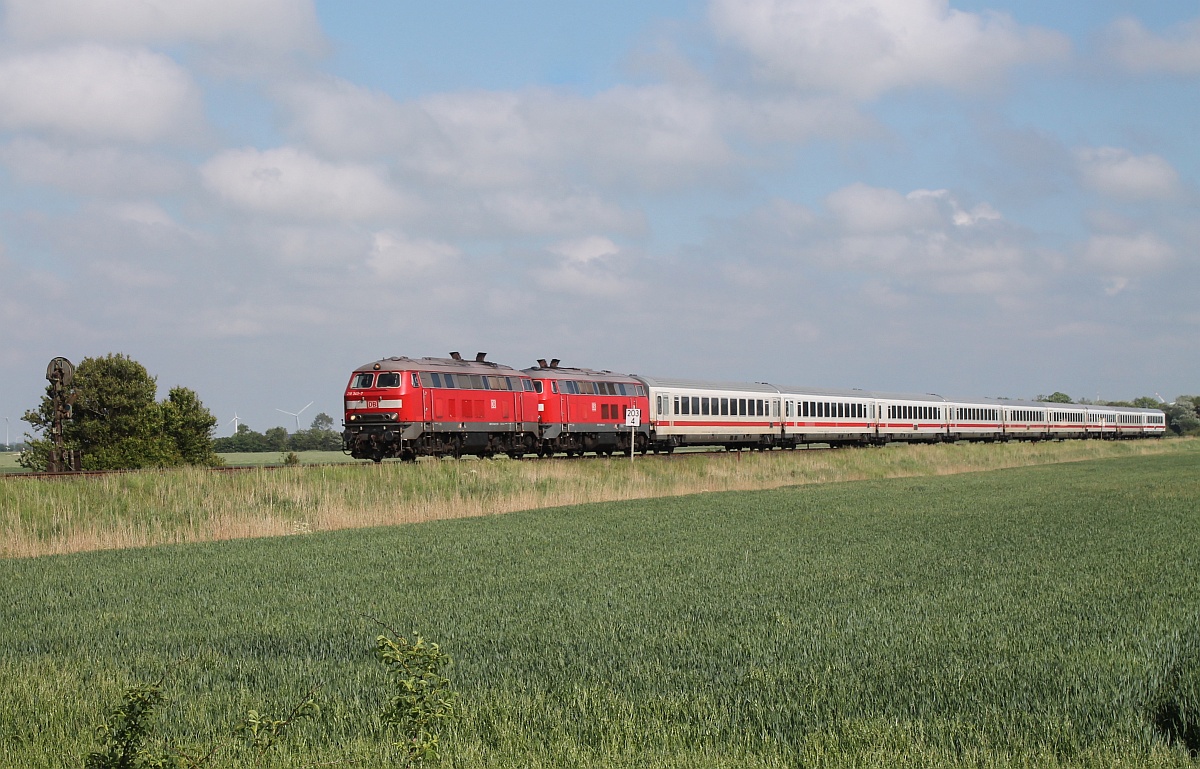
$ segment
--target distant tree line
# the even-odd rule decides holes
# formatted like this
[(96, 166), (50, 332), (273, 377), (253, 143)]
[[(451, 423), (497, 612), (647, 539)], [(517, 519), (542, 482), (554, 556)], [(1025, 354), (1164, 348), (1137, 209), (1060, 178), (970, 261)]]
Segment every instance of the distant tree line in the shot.
[(1088, 405), (1094, 405), (1158, 409), (1165, 413), (1169, 430), (1179, 435), (1200, 433), (1200, 395), (1194, 396), (1181, 395), (1172, 402), (1166, 403), (1154, 397), (1144, 396), (1128, 401), (1093, 401), (1086, 399), (1073, 400), (1068, 394), (1056, 392), (1048, 396), (1042, 395), (1037, 396), (1036, 401), (1056, 403), (1076, 403)]
[(234, 435), (212, 440), (213, 451), (223, 453), (254, 452), (294, 452), (314, 450), (336, 451), (342, 449), (342, 435), (333, 429), (333, 419), (325, 413), (319, 413), (313, 420), (311, 427), (291, 434), (283, 427), (269, 428), (264, 434), (255, 431), (245, 424), (239, 424)]

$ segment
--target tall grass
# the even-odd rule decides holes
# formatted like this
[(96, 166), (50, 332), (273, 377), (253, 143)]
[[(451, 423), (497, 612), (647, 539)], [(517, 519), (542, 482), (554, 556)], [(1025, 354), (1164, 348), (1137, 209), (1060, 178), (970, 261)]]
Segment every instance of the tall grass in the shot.
[(1117, 442), (1100, 441), (994, 445), (893, 446), (877, 449), (754, 452), (653, 458), (566, 461), (452, 460), (400, 463), (255, 469), (226, 474), (190, 469), (46, 480), (18, 476), (0, 477), (0, 557), (28, 557), (83, 551), (282, 535), (468, 517), (564, 505), (724, 491), (767, 489), (791, 485), (957, 473), (1111, 457), (1200, 451), (1200, 442), (1188, 440)]

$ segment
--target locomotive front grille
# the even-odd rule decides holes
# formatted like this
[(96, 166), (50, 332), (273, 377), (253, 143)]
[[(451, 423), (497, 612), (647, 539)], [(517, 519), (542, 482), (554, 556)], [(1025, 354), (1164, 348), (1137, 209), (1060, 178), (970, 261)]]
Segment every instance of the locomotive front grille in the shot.
[(352, 415), (350, 422), (353, 424), (376, 423), (392, 423), (397, 422), (398, 414), (394, 413), (384, 413), (380, 414), (358, 414)]

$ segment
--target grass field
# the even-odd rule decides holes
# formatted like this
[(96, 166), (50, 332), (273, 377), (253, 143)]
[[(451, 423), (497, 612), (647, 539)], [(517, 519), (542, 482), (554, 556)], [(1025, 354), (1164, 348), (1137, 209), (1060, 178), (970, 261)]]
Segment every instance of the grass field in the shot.
[(0, 452), (0, 473), (7, 473), (25, 471), (16, 463), (20, 452)]
[(580, 503), (733, 490), (748, 490), (833, 481), (948, 474), (1029, 465), (1147, 454), (1200, 454), (1200, 440), (1125, 441), (1121, 442), (1079, 441), (1040, 444), (895, 446), (879, 449), (792, 451), (654, 458), (565, 461), (457, 460), (256, 469), (230, 474), (191, 469), (47, 480), (18, 476), (0, 476), (0, 557), (19, 557), (89, 550), (278, 535), (457, 518)]
[[(0, 561), (0, 766), (79, 766), (104, 708), (115, 703), (124, 684), (167, 676), (163, 736), (202, 748), (253, 708), (279, 714), (319, 684), (323, 715), (295, 732), (268, 766), (388, 766), (376, 712), (388, 690), (369, 650), (378, 629), (361, 615), (380, 617), (403, 631), (416, 628), (456, 657), (452, 678), (462, 697), (462, 716), (443, 737), (448, 767), (1194, 766), (1186, 744), (1200, 733), (1200, 483), (1196, 451), (949, 476), (868, 481), (580, 506), (390, 528)], [(214, 758), (216, 766), (251, 766), (248, 752), (228, 744)]]

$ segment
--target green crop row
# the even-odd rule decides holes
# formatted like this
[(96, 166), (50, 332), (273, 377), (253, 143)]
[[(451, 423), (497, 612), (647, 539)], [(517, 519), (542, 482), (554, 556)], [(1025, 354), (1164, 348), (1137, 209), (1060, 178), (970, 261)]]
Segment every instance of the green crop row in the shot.
[[(0, 561), (0, 766), (77, 766), (95, 741), (92, 729), (127, 684), (166, 677), (158, 731), (169, 741), (202, 746), (253, 710), (279, 712), (320, 686), (321, 716), (298, 726), (267, 766), (386, 766), (379, 717), (387, 682), (372, 654), (373, 616), (436, 641), (456, 659), (450, 673), (462, 711), (443, 736), (444, 766), (713, 766), (1191, 766), (1200, 737), (1200, 480), (1195, 452), (961, 475), (874, 481), (579, 506), (400, 527)], [(219, 766), (251, 765), (233, 748), (218, 754)]]

